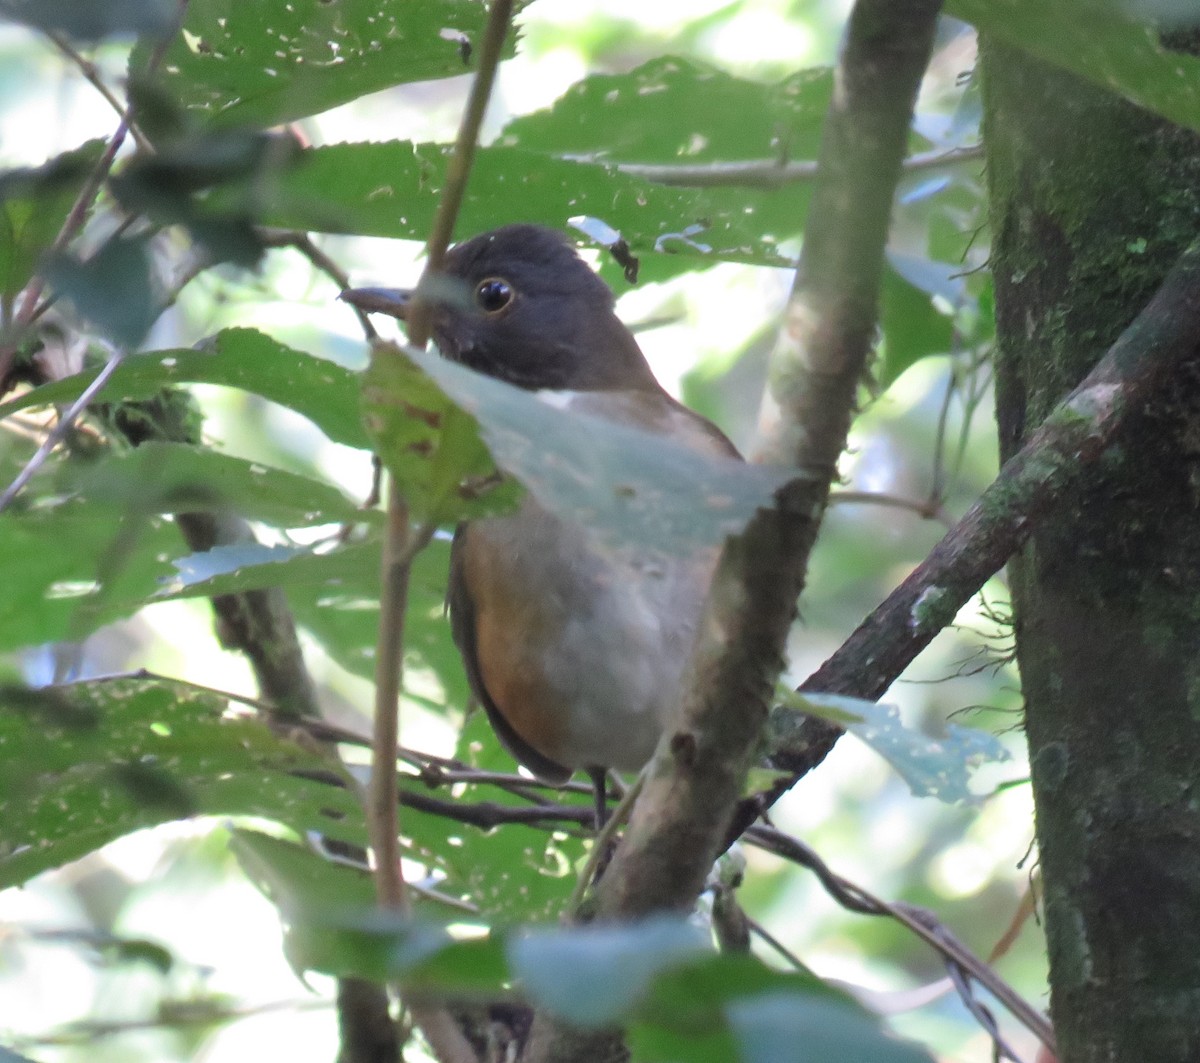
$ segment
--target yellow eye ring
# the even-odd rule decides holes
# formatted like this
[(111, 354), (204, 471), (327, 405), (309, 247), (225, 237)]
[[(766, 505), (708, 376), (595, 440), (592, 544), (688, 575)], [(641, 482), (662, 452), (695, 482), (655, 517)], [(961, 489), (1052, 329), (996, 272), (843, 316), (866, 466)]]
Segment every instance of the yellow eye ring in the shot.
[(501, 312), (510, 305), (515, 296), (515, 291), (508, 282), (500, 278), (494, 277), (480, 281), (475, 290), (475, 300), (478, 306), (487, 314), (495, 314)]

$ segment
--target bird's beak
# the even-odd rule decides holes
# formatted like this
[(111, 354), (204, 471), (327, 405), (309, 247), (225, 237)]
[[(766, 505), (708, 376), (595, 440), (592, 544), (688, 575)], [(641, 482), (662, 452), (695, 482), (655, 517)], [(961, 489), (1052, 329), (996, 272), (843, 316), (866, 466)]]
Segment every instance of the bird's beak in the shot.
[(339, 299), (365, 312), (382, 313), (406, 321), (408, 308), (411, 304), (413, 294), (412, 290), (368, 287), (362, 288), (347, 289), (340, 294)]

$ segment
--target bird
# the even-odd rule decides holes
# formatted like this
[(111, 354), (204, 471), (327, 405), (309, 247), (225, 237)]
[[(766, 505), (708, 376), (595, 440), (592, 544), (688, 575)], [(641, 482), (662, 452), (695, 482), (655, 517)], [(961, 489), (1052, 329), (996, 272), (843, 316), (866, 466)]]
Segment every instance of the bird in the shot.
[[(596, 785), (597, 822), (604, 818), (606, 771), (637, 772), (650, 759), (665, 729), (673, 724), (685, 671), (715, 566), (716, 556), (673, 560), (602, 548), (584, 526), (553, 514), (526, 491), (514, 513), (464, 521), (454, 535), (447, 600), (451, 627), (471, 688), (502, 745), (530, 774), (558, 786), (582, 769)], [(556, 406), (640, 428), (716, 458), (740, 458), (734, 446), (714, 424), (675, 400), (658, 383), (634, 336), (615, 313), (615, 295), (560, 231), (532, 224), (510, 224), (461, 242), (447, 252), (441, 274), (429, 288), (432, 336), (441, 356), (525, 390), (556, 393)], [(405, 319), (413, 290), (361, 287), (343, 292), (342, 299), (361, 309)]]

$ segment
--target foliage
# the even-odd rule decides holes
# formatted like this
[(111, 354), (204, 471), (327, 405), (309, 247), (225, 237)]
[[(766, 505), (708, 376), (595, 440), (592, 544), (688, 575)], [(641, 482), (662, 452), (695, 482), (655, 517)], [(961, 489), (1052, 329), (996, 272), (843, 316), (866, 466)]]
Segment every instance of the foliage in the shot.
[[(265, 266), (265, 287), (279, 280), (271, 229), (423, 241), (445, 179), (449, 141), (400, 124), (366, 139), (311, 142), (319, 123), (277, 129), (387, 88), (425, 101), (432, 81), (471, 71), (485, 6), (467, 0), (191, 1), (178, 31), (163, 3), (26, 4), (10, 0), (0, 13), (80, 42), (141, 31), (128, 56), (128, 87), (140, 147), (121, 157), (65, 241), (58, 236), (103, 153), (92, 139), (0, 176), (0, 314), (14, 369), (0, 408), (0, 484), (6, 485), (31, 456), (46, 414), (84, 395), (114, 347), (128, 352), (91, 409), (0, 520), (0, 649), (14, 653), (0, 700), (0, 886), (18, 885), (146, 826), (211, 815), (270, 828), (234, 832), (236, 858), (288, 921), (287, 952), (296, 969), (399, 977), (473, 997), (512, 985), (578, 1021), (627, 1022), (639, 1059), (791, 1059), (800, 1040), (819, 1057), (915, 1061), (926, 1053), (883, 1033), (876, 1019), (810, 975), (783, 974), (748, 956), (718, 956), (681, 924), (589, 932), (528, 929), (559, 914), (589, 843), (571, 826), (513, 825), (487, 831), (439, 815), (417, 797), (500, 811), (529, 808), (529, 792), (483, 780), (443, 782), (445, 770), (512, 771), (482, 719), (465, 717), (468, 693), (442, 614), (450, 529), (457, 520), (509, 506), (521, 485), (553, 509), (586, 514), (610, 541), (645, 540), (672, 554), (714, 548), (772, 494), (782, 474), (661, 451), (653, 462), (636, 432), (566, 416), (539, 399), (431, 358), (381, 346), (363, 376), (336, 359), (352, 346), (328, 328), (255, 327), (214, 307), (252, 298), (257, 280), (237, 267)], [(510, 221), (539, 221), (578, 235), (580, 217), (617, 229), (639, 261), (642, 283), (703, 284), (713, 266), (788, 264), (803, 233), (811, 183), (770, 181), (770, 167), (816, 157), (834, 83), (829, 65), (758, 77), (666, 48), (645, 49), (575, 81), (550, 107), (510, 117), (481, 150), (457, 228), (463, 236)], [(359, 507), (338, 475), (374, 445), (410, 494), (417, 519), (443, 531), (415, 560), (407, 621), (407, 701), (460, 733), (453, 757), (405, 764), (404, 853), (430, 877), (418, 924), (371, 914), (368, 882), (355, 862), (365, 838), (352, 743), (343, 767), (312, 734), (279, 728), (251, 706), (184, 682), (144, 675), (98, 679), (110, 659), (83, 660), (80, 682), (40, 686), (48, 646), (63, 658), (92, 635), (184, 600), (281, 589), (316, 655), (356, 677), (373, 675), (381, 520)], [(968, 496), (988, 464), (965, 449), (992, 330), (979, 160), (968, 151), (914, 169), (903, 180), (884, 283), (876, 390), (903, 404), (915, 381), (951, 365), (949, 394), (965, 407), (958, 450), (928, 393), (914, 403), (906, 455), (934, 448), (933, 508)], [(1182, 124), (1200, 129), (1194, 58), (1167, 51), (1153, 29), (1084, 1), (995, 5), (956, 0), (950, 10), (1006, 42), (1100, 82)], [(834, 514), (812, 591), (828, 630), (844, 630), (931, 541), (917, 530), (895, 556), (881, 556), (879, 524)], [(882, 715), (867, 724), (916, 791), (966, 798), (965, 766), (995, 748), (968, 735), (932, 749)], [(979, 137), (977, 86), (952, 79), (927, 101), (910, 138), (914, 155), (973, 146)], [(757, 381), (748, 321), (745, 356), (701, 365), (685, 384), (729, 417)], [(667, 184), (638, 167), (757, 162), (768, 172), (762, 184)], [(183, 439), (151, 422), (147, 405), (182, 388), (201, 396), (209, 434)], [(257, 538), (194, 552), (178, 531), (196, 513), (250, 520)], [(46, 285), (63, 303), (34, 323), (20, 297)], [(970, 28), (946, 21), (946, 51), (972, 39)], [(621, 291), (623, 268), (604, 256), (600, 272)], [(326, 673), (330, 701), (357, 688)], [(467, 908), (472, 934), (444, 929)], [(552, 800), (585, 807), (587, 794), (571, 791)], [(457, 102), (460, 85), (446, 80), (442, 97)], [(339, 863), (313, 839), (340, 844)], [(495, 486), (494, 464), (512, 477)]]

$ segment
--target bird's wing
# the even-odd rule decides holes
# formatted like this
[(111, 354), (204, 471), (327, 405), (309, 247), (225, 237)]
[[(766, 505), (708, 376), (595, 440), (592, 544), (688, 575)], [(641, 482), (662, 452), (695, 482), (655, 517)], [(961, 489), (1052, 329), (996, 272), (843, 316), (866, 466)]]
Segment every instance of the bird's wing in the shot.
[(484, 707), (492, 727), (507, 751), (538, 778), (550, 784), (562, 784), (570, 778), (572, 770), (541, 754), (519, 735), (500, 711), (484, 683), (478, 649), (475, 609), (465, 577), (464, 551), (465, 547), (465, 525), (459, 525), (452, 544), (450, 573), (447, 596), (453, 638), (460, 652), (473, 694)]

